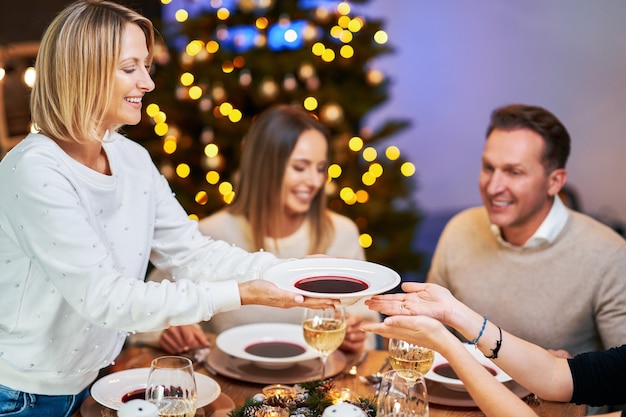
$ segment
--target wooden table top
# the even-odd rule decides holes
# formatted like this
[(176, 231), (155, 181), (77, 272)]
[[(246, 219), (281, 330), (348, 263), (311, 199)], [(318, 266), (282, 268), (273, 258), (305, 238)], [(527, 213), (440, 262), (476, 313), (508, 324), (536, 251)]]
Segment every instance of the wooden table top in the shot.
[[(218, 374), (211, 374), (203, 367), (198, 367), (197, 372), (210, 376), (218, 382), (222, 391), (237, 406), (242, 405), (245, 399), (251, 397), (260, 392), (265, 384), (251, 383), (234, 379)], [(153, 358), (164, 355), (162, 351), (149, 347), (126, 346), (108, 372), (116, 372), (126, 369), (144, 367), (149, 367)], [(542, 417), (573, 417), (584, 416), (586, 408), (572, 404), (551, 402), (542, 400), (540, 405), (534, 408), (536, 413)], [(430, 401), (430, 417), (484, 417), (483, 413), (476, 407), (460, 407), (437, 404)], [(357, 377), (346, 375), (335, 379), (335, 385), (339, 388), (348, 388), (360, 397), (374, 399), (375, 388), (363, 382)], [(366, 375), (377, 372), (387, 357), (387, 351), (376, 350), (368, 352), (366, 359), (358, 366), (358, 375)], [(206, 417), (227, 417), (229, 409), (217, 410), (210, 409)], [(356, 357), (347, 356), (348, 367), (355, 362)], [(100, 410), (99, 415), (115, 416), (115, 412), (104, 413)], [(92, 417), (78, 413), (73, 417)], [(87, 401), (93, 403), (91, 396)], [(231, 403), (227, 400), (226, 405)]]

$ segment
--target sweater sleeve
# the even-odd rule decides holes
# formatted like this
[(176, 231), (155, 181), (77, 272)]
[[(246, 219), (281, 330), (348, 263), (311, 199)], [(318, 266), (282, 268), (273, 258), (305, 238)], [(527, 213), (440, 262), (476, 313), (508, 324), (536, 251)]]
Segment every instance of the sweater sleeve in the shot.
[(626, 384), (626, 345), (604, 351), (597, 351), (585, 353), (576, 356), (568, 361), (573, 380), (573, 393), (571, 401), (578, 404), (586, 404), (594, 406), (607, 405), (617, 405), (626, 403), (626, 393), (623, 388)]

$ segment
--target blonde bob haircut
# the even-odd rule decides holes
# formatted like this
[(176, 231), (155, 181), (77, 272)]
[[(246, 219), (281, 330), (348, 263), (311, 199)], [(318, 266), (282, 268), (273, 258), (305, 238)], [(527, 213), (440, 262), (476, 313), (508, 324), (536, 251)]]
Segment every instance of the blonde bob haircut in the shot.
[(154, 29), (150, 20), (130, 9), (111, 1), (83, 0), (72, 4), (57, 15), (44, 33), (36, 60), (36, 77), (31, 96), (31, 115), (35, 128), (44, 134), (58, 140), (71, 141), (83, 144), (101, 140), (105, 129), (116, 131), (122, 126), (104, 126), (104, 118), (110, 105), (114, 75), (119, 60), (122, 38), (126, 25), (130, 23), (135, 24), (144, 32), (151, 62), (154, 46)]
[[(264, 247), (265, 238), (274, 237), (275, 242), (280, 229), (280, 222), (286, 205), (282, 198), (282, 185), (287, 165), (298, 140), (302, 133), (309, 130), (318, 130), (329, 143), (329, 134), (326, 128), (308, 112), (299, 106), (285, 105), (277, 105), (266, 110), (254, 119), (244, 139), (240, 170), (234, 201), (227, 209), (230, 213), (243, 216), (249, 223), (252, 234), (252, 244), (257, 251)], [(335, 231), (327, 207), (326, 193), (323, 186), (312, 200), (310, 208), (306, 215), (309, 222), (309, 243), (308, 254), (325, 253), (333, 240)]]

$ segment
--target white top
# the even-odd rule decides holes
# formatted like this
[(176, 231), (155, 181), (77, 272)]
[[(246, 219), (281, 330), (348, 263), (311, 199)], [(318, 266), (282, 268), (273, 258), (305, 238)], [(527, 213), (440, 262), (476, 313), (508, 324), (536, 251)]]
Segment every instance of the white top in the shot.
[[(189, 219), (143, 147), (118, 134), (108, 135), (104, 147), (113, 174), (109, 176), (98, 173), (72, 159), (53, 141), (41, 134), (31, 134), (10, 151), (0, 163), (0, 306), (0, 384), (31, 393), (53, 395), (78, 393), (95, 379), (100, 369), (109, 365), (119, 353), (129, 332), (159, 330), (171, 325), (194, 323), (211, 318), (214, 313), (238, 308), (240, 304), (237, 282), (253, 279), (279, 260), (269, 253), (252, 254), (222, 242), (213, 240), (199, 233), (196, 222)], [(177, 282), (143, 283), (149, 258), (158, 266), (166, 269), (177, 278)]]

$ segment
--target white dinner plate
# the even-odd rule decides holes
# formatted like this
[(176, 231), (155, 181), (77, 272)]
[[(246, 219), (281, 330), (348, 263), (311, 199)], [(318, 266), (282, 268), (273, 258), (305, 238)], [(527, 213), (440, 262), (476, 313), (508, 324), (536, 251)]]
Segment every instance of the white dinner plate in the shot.
[[(91, 387), (91, 395), (97, 402), (106, 407), (117, 410), (122, 406), (122, 397), (126, 394), (138, 390), (146, 388), (148, 376), (150, 368), (134, 368), (110, 374), (97, 380)], [(209, 404), (218, 398), (221, 392), (219, 384), (214, 380), (203, 374), (195, 373), (197, 389), (197, 408), (202, 408)]]
[[(401, 279), (398, 273), (391, 269), (377, 263), (341, 258), (325, 258), (321, 257), (291, 260), (277, 264), (264, 271), (263, 278), (272, 282), (283, 289), (310, 297), (340, 299), (343, 305), (350, 305), (362, 298), (380, 294), (392, 289), (400, 283)], [(319, 284), (326, 287), (330, 286), (341, 285), (345, 287), (342, 291), (328, 292), (328, 288), (323, 291), (314, 291), (303, 289), (302, 285), (318, 280), (326, 280), (324, 284)]]
[[(307, 345), (303, 335), (303, 331), (301, 325), (286, 323), (255, 323), (233, 327), (222, 332), (216, 337), (216, 344), (219, 349), (234, 357), (253, 362), (256, 366), (267, 369), (285, 369), (297, 363), (320, 357), (318, 353)], [(279, 357), (272, 357), (256, 354), (251, 349), (264, 345), (269, 348), (273, 346), (272, 350)], [(289, 352), (289, 356), (281, 356), (279, 349), (283, 344), (292, 350), (303, 352), (301, 353)]]
[[(431, 368), (424, 377), (429, 380), (437, 382), (449, 389), (457, 391), (466, 391), (463, 382), (457, 378), (444, 376), (440, 372), (445, 369), (451, 369), (447, 360), (437, 352), (435, 354), (433, 364)], [(469, 352), (486, 368), (491, 372), (498, 381), (505, 383), (512, 380), (512, 378), (482, 354), (480, 350), (476, 349), (475, 346), (466, 343), (464, 345)]]

